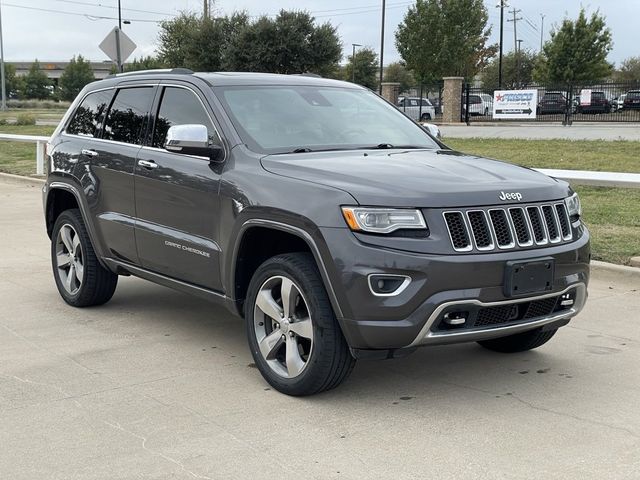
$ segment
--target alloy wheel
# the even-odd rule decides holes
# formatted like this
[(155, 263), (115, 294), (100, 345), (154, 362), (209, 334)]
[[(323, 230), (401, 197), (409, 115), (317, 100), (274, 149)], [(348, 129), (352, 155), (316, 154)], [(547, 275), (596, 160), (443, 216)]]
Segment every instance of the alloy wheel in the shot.
[(292, 378), (299, 376), (307, 367), (313, 348), (313, 325), (308, 305), (299, 287), (289, 278), (282, 276), (273, 276), (265, 281), (260, 288), (256, 297), (254, 308), (254, 330), (260, 353), (270, 368), (281, 377)]
[(64, 224), (58, 232), (56, 240), (56, 257), (55, 259), (58, 275), (64, 288), (69, 294), (74, 295), (78, 292), (82, 284), (84, 276), (84, 258), (79, 236), (75, 229), (69, 224)]

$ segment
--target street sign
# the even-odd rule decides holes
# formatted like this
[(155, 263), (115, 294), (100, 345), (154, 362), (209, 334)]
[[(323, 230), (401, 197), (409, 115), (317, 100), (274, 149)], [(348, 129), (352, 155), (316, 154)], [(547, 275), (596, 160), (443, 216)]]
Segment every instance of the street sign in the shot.
[[(104, 39), (100, 44), (99, 47), (112, 61), (116, 62), (120, 61), (122, 63), (133, 53), (136, 48), (136, 44), (123, 32), (117, 27), (114, 28)], [(120, 44), (120, 60), (118, 57), (118, 41)]]
[(537, 97), (537, 90), (499, 90), (494, 91), (493, 112), (493, 118), (498, 119), (535, 119), (536, 115)]

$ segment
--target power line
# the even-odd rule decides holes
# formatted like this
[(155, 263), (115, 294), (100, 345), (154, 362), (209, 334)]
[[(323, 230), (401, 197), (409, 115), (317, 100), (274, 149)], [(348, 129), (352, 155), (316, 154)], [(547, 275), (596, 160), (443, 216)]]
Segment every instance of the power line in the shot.
[[(18, 5), (7, 3), (3, 3), (4, 6), (23, 9), (35, 11), (39, 11), (51, 13), (66, 14), (64, 15), (79, 16), (84, 17), (90, 20), (101, 20), (105, 19), (112, 20), (118, 20), (118, 17), (105, 16), (74, 12), (65, 11), (41, 8), (37, 7)], [(127, 19), (133, 22), (148, 23), (157, 23), (161, 20), (142, 19), (136, 18), (129, 18)]]
[[(52, 0), (62, 3), (95, 7), (102, 8), (112, 9), (117, 10), (118, 8), (117, 6), (109, 5), (104, 5), (100, 3), (95, 3), (87, 2), (76, 0)], [(173, 13), (162, 12), (136, 9), (132, 8), (122, 8), (121, 11), (127, 11), (139, 13), (145, 13), (158, 15), (169, 16), (177, 16), (177, 14)]]

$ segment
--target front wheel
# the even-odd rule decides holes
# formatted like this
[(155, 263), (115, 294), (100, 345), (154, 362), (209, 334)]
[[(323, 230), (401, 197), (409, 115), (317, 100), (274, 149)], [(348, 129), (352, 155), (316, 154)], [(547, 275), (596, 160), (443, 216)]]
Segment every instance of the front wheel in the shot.
[(480, 341), (478, 343), (485, 348), (502, 353), (513, 353), (527, 351), (541, 346), (549, 341), (555, 334), (558, 329), (552, 329), (544, 331), (540, 328), (534, 330), (499, 338)]
[(431, 119), (431, 115), (428, 113), (424, 113), (423, 115), (422, 113), (421, 121), (430, 121)]
[(264, 262), (257, 270), (250, 283), (245, 308), (245, 317), (249, 344), (256, 366), (268, 383), (282, 393), (297, 396), (310, 395), (334, 388), (347, 378), (356, 363), (350, 353), (349, 348), (336, 319), (313, 257), (307, 253), (291, 253), (276, 256)]

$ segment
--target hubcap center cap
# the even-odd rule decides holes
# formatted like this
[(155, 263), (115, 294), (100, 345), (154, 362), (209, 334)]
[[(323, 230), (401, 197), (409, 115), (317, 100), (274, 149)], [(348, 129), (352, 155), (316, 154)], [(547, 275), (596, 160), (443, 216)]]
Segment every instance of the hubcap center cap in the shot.
[(290, 330), (290, 320), (288, 319), (282, 319), (282, 321), (280, 323), (280, 328), (283, 334), (287, 334)]

